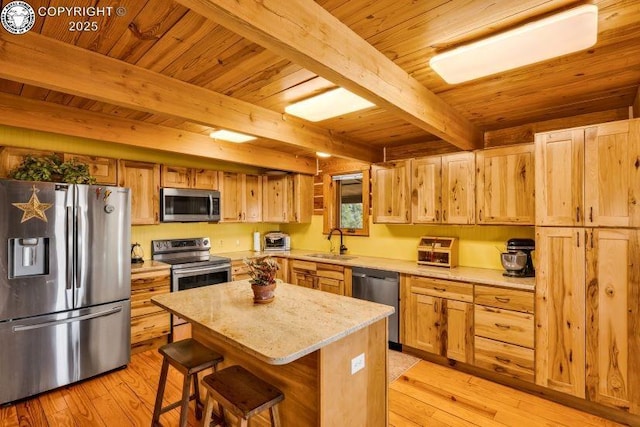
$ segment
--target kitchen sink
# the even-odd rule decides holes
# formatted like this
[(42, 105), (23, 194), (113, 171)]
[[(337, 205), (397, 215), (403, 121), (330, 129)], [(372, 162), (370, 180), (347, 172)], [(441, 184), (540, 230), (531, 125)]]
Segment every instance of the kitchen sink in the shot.
[(354, 259), (357, 257), (347, 255), (328, 253), (317, 253), (313, 254), (310, 254), (306, 256), (326, 259), (337, 260), (349, 260)]

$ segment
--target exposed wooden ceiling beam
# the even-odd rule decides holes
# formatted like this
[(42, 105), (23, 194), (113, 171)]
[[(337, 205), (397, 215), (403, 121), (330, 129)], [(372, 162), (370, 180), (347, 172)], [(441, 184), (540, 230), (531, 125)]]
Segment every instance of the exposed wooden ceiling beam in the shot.
[(178, 117), (206, 125), (233, 130), (279, 141), (313, 151), (323, 151), (339, 156), (372, 162), (380, 161), (382, 152), (354, 142), (304, 120), (294, 118), (190, 84), (105, 56), (31, 32), (18, 37), (0, 32), (0, 77), (147, 112), (163, 114)]
[(316, 174), (316, 162), (314, 158), (300, 157), (274, 150), (247, 144), (237, 144), (213, 140), (205, 135), (180, 130), (107, 115), (41, 101), (37, 101), (14, 95), (0, 94), (0, 124), (11, 126), (118, 143), (139, 147), (203, 157), (267, 168), (273, 168), (309, 174)]
[(409, 122), (464, 150), (482, 148), (482, 134), (467, 119), (368, 43), (313, 0), (263, 1), (246, 1), (239, 4), (237, 0), (176, 0), (181, 4), (208, 18), (339, 85), (397, 114)]

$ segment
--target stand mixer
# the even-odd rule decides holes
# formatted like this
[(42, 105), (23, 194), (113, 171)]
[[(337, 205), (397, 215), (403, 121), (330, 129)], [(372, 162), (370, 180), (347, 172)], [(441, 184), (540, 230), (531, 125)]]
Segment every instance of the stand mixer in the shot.
[(531, 239), (512, 238), (507, 241), (507, 252), (501, 253), (501, 262), (506, 271), (503, 275), (510, 277), (535, 277), (535, 271), (531, 253), (535, 248), (535, 241)]

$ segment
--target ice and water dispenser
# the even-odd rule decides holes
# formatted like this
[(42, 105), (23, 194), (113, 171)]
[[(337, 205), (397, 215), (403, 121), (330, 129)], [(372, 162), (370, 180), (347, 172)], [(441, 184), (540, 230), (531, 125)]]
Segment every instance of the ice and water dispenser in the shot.
[(49, 273), (49, 238), (36, 237), (34, 238), (10, 238), (9, 241), (8, 263), (9, 267), (9, 278), (15, 278), (29, 276), (45, 275)]

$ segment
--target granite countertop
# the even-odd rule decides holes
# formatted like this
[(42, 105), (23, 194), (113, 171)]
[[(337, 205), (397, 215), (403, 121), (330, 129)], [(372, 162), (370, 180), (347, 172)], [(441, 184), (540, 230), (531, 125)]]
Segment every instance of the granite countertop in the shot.
[(363, 256), (348, 254), (351, 259), (330, 259), (308, 256), (321, 251), (297, 250), (277, 251), (265, 252), (245, 251), (216, 254), (228, 257), (235, 261), (252, 257), (268, 255), (326, 263), (357, 267), (373, 268), (435, 278), (459, 281), (531, 291), (535, 290), (535, 278), (516, 278), (503, 276), (501, 270), (468, 267), (444, 268), (419, 265), (414, 261), (375, 257)]
[(218, 285), (202, 287), (153, 297), (152, 302), (188, 321), (206, 328), (217, 338), (267, 363), (275, 365), (286, 364), (315, 351), (352, 333), (393, 314), (393, 307), (297, 286), (278, 282), (275, 300), (269, 304), (254, 304), (251, 287), (247, 279)]
[(131, 263), (131, 272), (132, 274), (170, 269), (171, 266), (169, 264), (157, 261), (149, 260), (145, 260), (144, 263)]

